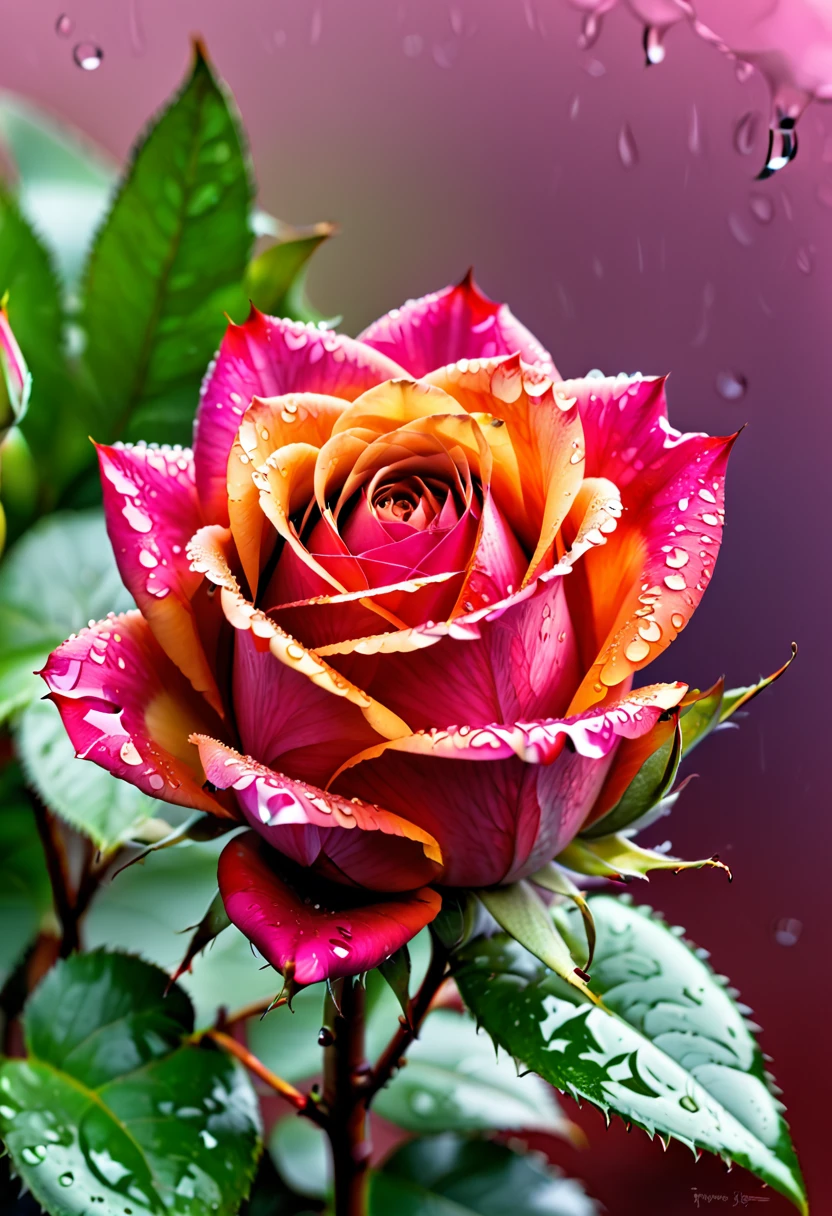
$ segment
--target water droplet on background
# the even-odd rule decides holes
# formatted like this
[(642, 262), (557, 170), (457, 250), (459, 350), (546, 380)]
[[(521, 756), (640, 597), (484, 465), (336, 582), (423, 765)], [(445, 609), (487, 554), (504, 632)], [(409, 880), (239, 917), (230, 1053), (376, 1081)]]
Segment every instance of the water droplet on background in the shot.
[(728, 401), (738, 401), (745, 395), (748, 385), (747, 379), (742, 373), (726, 370), (718, 373), (716, 377), (716, 388), (719, 395)]
[(815, 250), (813, 246), (806, 246), (799, 249), (796, 256), (796, 263), (798, 268), (803, 274), (808, 275), (812, 274), (814, 267), (814, 260)]
[(55, 30), (58, 35), (62, 37), (67, 37), (73, 32), (74, 24), (71, 17), (66, 13), (62, 13), (57, 19), (55, 25)]
[(666, 50), (663, 44), (664, 29), (658, 26), (649, 25), (645, 27), (643, 42), (647, 65), (655, 65), (663, 62), (666, 55)]
[(780, 945), (787, 947), (793, 946), (797, 943), (802, 932), (803, 925), (801, 921), (795, 918), (787, 917), (783, 917), (775, 923), (774, 932), (775, 941)]
[(638, 165), (639, 157), (638, 148), (632, 130), (627, 122), (620, 129), (617, 140), (617, 148), (619, 159), (625, 169), (631, 169)]
[(754, 150), (754, 146), (762, 115), (757, 111), (749, 111), (740, 118), (735, 126), (733, 140), (736, 151), (742, 155), (750, 155)]
[(99, 68), (103, 60), (103, 50), (95, 44), (90, 42), (83, 42), (76, 45), (73, 50), (73, 58), (78, 67), (86, 71), (93, 71)]
[(760, 224), (769, 224), (773, 218), (775, 209), (773, 201), (768, 195), (760, 194), (753, 194), (749, 200), (749, 206), (753, 216)]
[(700, 122), (697, 106), (694, 104), (691, 109), (690, 122), (688, 133), (688, 148), (692, 155), (701, 155), (703, 150)]

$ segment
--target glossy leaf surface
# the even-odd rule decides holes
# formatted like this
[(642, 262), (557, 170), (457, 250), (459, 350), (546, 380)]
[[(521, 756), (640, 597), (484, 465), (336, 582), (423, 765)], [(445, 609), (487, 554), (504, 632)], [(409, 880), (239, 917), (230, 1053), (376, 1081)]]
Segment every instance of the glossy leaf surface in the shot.
[[(476, 940), (459, 952), (457, 980), (466, 1004), (497, 1042), (528, 1067), (560, 1088), (648, 1130), (715, 1153), (743, 1165), (805, 1210), (805, 1192), (782, 1109), (767, 1087), (762, 1054), (736, 1005), (700, 957), (648, 909), (601, 894), (589, 900), (598, 933), (591, 985), (603, 1000), (603, 1007), (593, 1006), (507, 936)], [(579, 911), (562, 907), (553, 914), (563, 934), (577, 945), (582, 935)]]
[(85, 1216), (96, 1209), (117, 1216), (219, 1216), (236, 1212), (250, 1185), (259, 1152), (259, 1117), (254, 1093), (241, 1067), (226, 1055), (187, 1042), (193, 1023), (193, 1010), (185, 993), (176, 986), (164, 997), (167, 975), (131, 956), (96, 953), (73, 957), (54, 968), (29, 1000), (25, 1015), (26, 1059), (6, 1061), (0, 1069), (0, 1128), (16, 1168), (40, 1204), (53, 1216)]
[(370, 1216), (488, 1216), (594, 1216), (600, 1210), (577, 1183), (546, 1167), (539, 1157), (519, 1154), (503, 1145), (482, 1141), (470, 1141), (451, 1133), (412, 1141), (397, 1151), (371, 1180)]
[(200, 380), (226, 326), (226, 311), (242, 321), (247, 306), (241, 284), (252, 240), (249, 216), (252, 189), (235, 113), (199, 48), (187, 82), (135, 150), (131, 166), (95, 244), (86, 272), (83, 322), (89, 336), (85, 359), (101, 399), (96, 440), (151, 437), (158, 442), (189, 442)]

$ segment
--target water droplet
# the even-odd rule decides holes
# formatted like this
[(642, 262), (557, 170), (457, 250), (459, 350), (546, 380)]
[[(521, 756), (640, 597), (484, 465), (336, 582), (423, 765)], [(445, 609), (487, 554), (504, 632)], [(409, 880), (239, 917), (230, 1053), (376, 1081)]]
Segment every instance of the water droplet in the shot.
[(60, 37), (66, 37), (70, 36), (74, 28), (74, 23), (71, 17), (67, 13), (63, 13), (56, 19), (55, 30)]
[(205, 1148), (210, 1150), (217, 1147), (218, 1141), (208, 1130), (203, 1128), (199, 1133), (200, 1138), (204, 1144)]
[(666, 50), (663, 44), (663, 39), (665, 31), (662, 27), (651, 25), (645, 26), (643, 42), (648, 66), (664, 62)]
[(671, 616), (671, 623), (674, 629), (680, 630), (684, 627), (685, 619), (683, 615), (679, 613), (673, 613)]
[(574, 122), (578, 116), (580, 108), (580, 98), (577, 94), (573, 96), (570, 102), (568, 113), (569, 119)]
[(628, 644), (625, 650), (625, 657), (632, 662), (639, 662), (648, 656), (650, 649), (648, 642), (641, 638), (636, 638)]
[(435, 1097), (426, 1091), (416, 1091), (411, 1098), (411, 1106), (415, 1113), (421, 1115), (429, 1115), (434, 1111), (436, 1104)]
[(334, 1036), (331, 1030), (326, 1027), (322, 1027), (319, 1032), (317, 1040), (318, 1045), (324, 1048), (331, 1046), (334, 1042)]
[(680, 1100), (680, 1105), (686, 1110), (694, 1113), (699, 1111), (699, 1106), (691, 1096), (685, 1095)]
[(783, 168), (797, 155), (797, 136), (794, 117), (776, 114), (769, 130), (769, 141), (765, 165), (757, 178), (764, 180)]
[(578, 47), (583, 50), (591, 48), (597, 40), (600, 34), (602, 26), (602, 15), (594, 12), (588, 12), (583, 15), (581, 26), (581, 30), (578, 39)]
[(814, 269), (814, 258), (815, 250), (813, 246), (804, 246), (798, 250), (796, 258), (796, 263), (799, 270), (806, 275), (810, 275)]
[(633, 133), (628, 123), (625, 123), (620, 130), (617, 139), (617, 148), (619, 159), (623, 167), (628, 170), (637, 166), (639, 159), (638, 150)]
[(99, 68), (103, 59), (103, 50), (95, 44), (90, 42), (83, 42), (76, 45), (73, 50), (73, 58), (78, 67), (86, 71), (93, 71)]
[(694, 104), (691, 109), (690, 122), (688, 132), (688, 148), (692, 155), (701, 155), (703, 150), (699, 113), (696, 105)]
[(733, 140), (736, 151), (742, 155), (749, 155), (753, 152), (757, 134), (762, 117), (759, 111), (748, 111), (738, 121), (734, 130)]
[(728, 216), (728, 226), (731, 233), (735, 240), (741, 245), (745, 247), (750, 247), (754, 242), (754, 238), (745, 221), (737, 214), (733, 212)]
[(741, 373), (729, 370), (719, 371), (716, 377), (716, 389), (720, 396), (729, 401), (737, 401), (745, 395), (748, 385), (747, 378)]
[(66, 1188), (72, 1186), (74, 1179), (74, 1175), (69, 1170), (60, 1175), (58, 1181), (60, 1186)]
[(600, 78), (606, 74), (606, 69), (604, 64), (596, 58), (592, 58), (583, 65), (586, 73), (593, 78)]
[(789, 917), (784, 917), (777, 921), (774, 930), (775, 941), (782, 946), (790, 947), (796, 944), (802, 932), (803, 925), (801, 921), (797, 919)]
[(678, 591), (684, 590), (687, 586), (685, 578), (680, 574), (675, 574), (671, 575), (665, 576), (664, 581), (665, 585), (671, 590)]
[(749, 206), (753, 216), (760, 224), (769, 224), (773, 218), (775, 209), (773, 201), (768, 195), (758, 194), (752, 194), (749, 200)]
[(127, 739), (123, 744), (120, 750), (120, 756), (123, 762), (132, 766), (136, 766), (142, 764), (142, 758), (131, 739)]
[(45, 1158), (47, 1151), (45, 1145), (37, 1145), (33, 1146), (27, 1146), (22, 1149), (21, 1156), (24, 1162), (33, 1167), (41, 1164)]

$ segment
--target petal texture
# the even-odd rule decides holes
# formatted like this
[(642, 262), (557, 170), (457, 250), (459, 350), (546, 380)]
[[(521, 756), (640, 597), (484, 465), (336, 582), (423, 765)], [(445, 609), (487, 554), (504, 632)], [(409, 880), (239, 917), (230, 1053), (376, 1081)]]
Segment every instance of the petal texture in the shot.
[(218, 875), (220, 890), (230, 919), (277, 970), (300, 985), (357, 974), (376, 967), (434, 919), (441, 907), (441, 896), (426, 886), (407, 895), (365, 903), (368, 894), (319, 880), (285, 862), (281, 865), (278, 855), (252, 833), (237, 837), (226, 846), (220, 858)]
[(360, 340), (402, 365), (414, 376), (423, 376), (441, 366), (463, 359), (489, 358), (519, 352), (527, 362), (537, 364), (550, 375), (557, 375), (551, 357), (525, 326), (515, 319), (506, 305), (493, 302), (482, 294), (470, 274), (459, 284), (408, 302), (370, 325), (360, 336)]
[(402, 374), (402, 368), (389, 358), (350, 338), (297, 322), (268, 317), (253, 309), (244, 325), (230, 325), (204, 383), (195, 428), (196, 483), (205, 520), (225, 524), (228, 520), (226, 501), (226, 470), (229, 452), (242, 417), (254, 397), (271, 397), (300, 392), (320, 393), (353, 400), (371, 386)]
[(97, 447), (101, 477), (106, 524), (121, 576), (165, 653), (221, 714), (222, 710), (219, 692), (200, 638), (192, 600), (204, 577), (192, 570), (186, 550), (188, 542), (202, 522), (194, 481), (193, 457), (190, 451), (177, 448), (115, 445)]
[(93, 762), (157, 799), (225, 816), (233, 814), (202, 788), (205, 778), (196, 748), (188, 742), (191, 731), (218, 732), (221, 722), (164, 653), (140, 612), (133, 611), (106, 619), (70, 638), (52, 653), (42, 673), (78, 755)]

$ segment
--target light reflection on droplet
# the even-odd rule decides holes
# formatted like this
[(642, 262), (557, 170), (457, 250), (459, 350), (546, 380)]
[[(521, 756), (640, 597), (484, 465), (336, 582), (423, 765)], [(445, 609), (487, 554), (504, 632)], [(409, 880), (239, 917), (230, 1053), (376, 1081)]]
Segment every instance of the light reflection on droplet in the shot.
[(625, 169), (632, 169), (638, 164), (639, 158), (638, 148), (632, 130), (627, 122), (620, 129), (617, 140), (617, 148), (619, 159)]
[(83, 42), (76, 45), (73, 50), (73, 58), (78, 67), (86, 71), (93, 71), (99, 68), (103, 60), (103, 50), (95, 44), (90, 42)]
[(719, 395), (728, 401), (736, 401), (742, 398), (746, 393), (748, 386), (747, 378), (741, 373), (729, 370), (719, 371), (716, 377), (716, 388)]
[(774, 930), (775, 941), (779, 944), (787, 947), (794, 946), (798, 941), (802, 932), (803, 926), (801, 921), (795, 918), (789, 917), (783, 917), (777, 921)]

